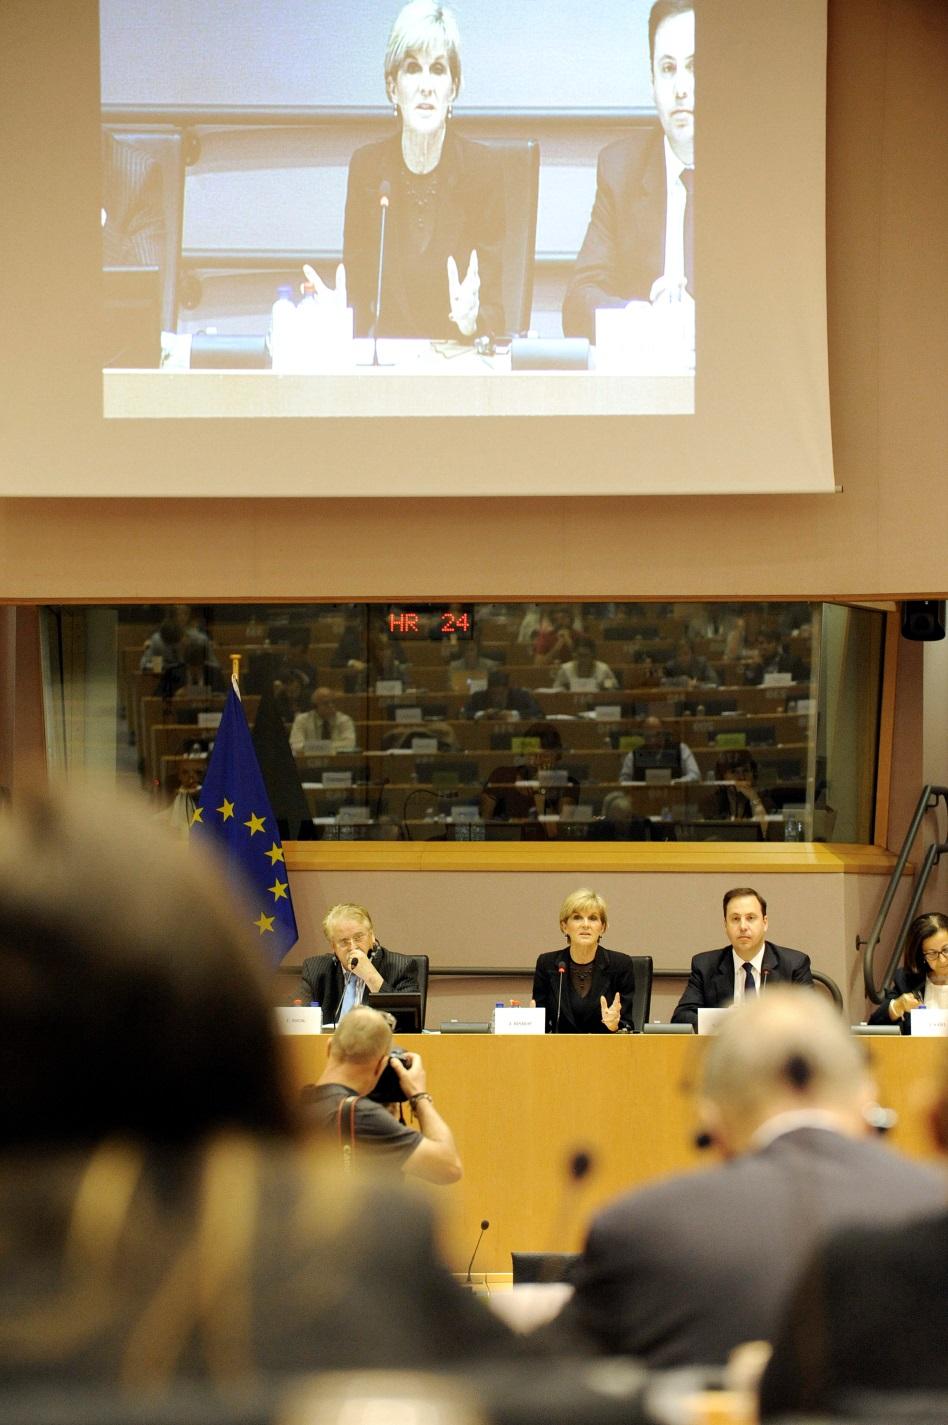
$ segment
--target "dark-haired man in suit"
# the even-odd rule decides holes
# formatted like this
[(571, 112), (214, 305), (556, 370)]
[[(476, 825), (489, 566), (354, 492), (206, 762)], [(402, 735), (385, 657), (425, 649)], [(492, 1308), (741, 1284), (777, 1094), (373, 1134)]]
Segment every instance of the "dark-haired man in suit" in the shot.
[(596, 308), (625, 306), (629, 301), (693, 303), (695, 24), (693, 0), (656, 0), (649, 15), (649, 41), (652, 89), (660, 125), (640, 127), (604, 149), (598, 158), (596, 195), (589, 226), (566, 293), (563, 308), (563, 328), (566, 336), (584, 336), (594, 342)]
[(726, 892), (723, 899), (725, 929), (731, 944), (724, 948), (701, 953), (693, 957), (688, 983), (672, 1016), (672, 1022), (697, 1026), (697, 1009), (724, 1007), (760, 993), (764, 988), (783, 982), (804, 985), (813, 984), (809, 956), (800, 951), (779, 946), (765, 939), (768, 925), (766, 900), (752, 887), (736, 887)]

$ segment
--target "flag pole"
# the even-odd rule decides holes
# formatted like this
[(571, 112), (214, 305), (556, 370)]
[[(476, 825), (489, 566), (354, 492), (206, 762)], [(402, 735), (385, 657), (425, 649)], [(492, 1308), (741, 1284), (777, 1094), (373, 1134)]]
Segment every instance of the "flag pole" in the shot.
[(231, 679), (234, 690), (238, 697), (241, 697), (239, 685), (240, 666), (242, 655), (238, 653), (233, 653), (229, 655), (232, 667), (231, 675)]

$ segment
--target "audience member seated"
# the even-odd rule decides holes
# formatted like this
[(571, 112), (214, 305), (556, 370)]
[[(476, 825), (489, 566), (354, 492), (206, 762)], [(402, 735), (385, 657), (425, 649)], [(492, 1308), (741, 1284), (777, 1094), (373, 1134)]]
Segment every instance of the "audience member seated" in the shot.
[(538, 740), (539, 749), (526, 755), (529, 759), (515, 765), (500, 765), (492, 771), (481, 792), (480, 813), (482, 819), (523, 822), (523, 839), (551, 839), (557, 835), (556, 821), (540, 821), (540, 818), (561, 816), (578, 803), (580, 791), (579, 782), (568, 773), (564, 782), (550, 782), (545, 778), (555, 772), (562, 757), (562, 742), (558, 729), (548, 721), (526, 726), (522, 736)]
[(607, 927), (607, 908), (603, 899), (591, 889), (581, 888), (567, 896), (560, 908), (559, 926), (567, 941), (565, 949), (541, 954), (536, 961), (531, 1004), (545, 1011), (547, 1033), (615, 1033), (620, 1030), (631, 1032), (633, 1020), (634, 974), (631, 957), (607, 949), (599, 943)]
[[(942, 1327), (945, 1298), (945, 1263), (948, 1258), (948, 1218), (943, 1177), (928, 1203), (915, 1211), (911, 1221), (893, 1223), (888, 1212), (879, 1223), (861, 1211), (857, 1225), (841, 1228), (820, 1245), (799, 1281), (773, 1339), (773, 1354), (762, 1378), (760, 1418), (789, 1415), (845, 1416), (876, 1421), (933, 1421), (945, 1418), (948, 1369)], [(937, 1090), (930, 1116), (931, 1134), (942, 1153), (948, 1153), (948, 1061), (942, 1054)], [(907, 1212), (917, 1204), (914, 1193), (904, 1206)], [(915, 1411), (910, 1410), (913, 1395), (921, 1398)], [(905, 1342), (905, 1349), (895, 1348), (893, 1337)], [(942, 1392), (940, 1403), (927, 1397)]]
[(298, 670), (286, 667), (282, 667), (273, 681), (274, 702), (281, 720), (285, 723), (291, 723), (300, 715), (308, 712), (311, 702), (309, 688)]
[[(815, 1243), (830, 1229), (846, 1223), (890, 1223), (895, 1258), (905, 1221), (945, 1199), (940, 1175), (930, 1167), (902, 1157), (873, 1138), (866, 1116), (874, 1095), (863, 1051), (826, 997), (815, 991), (776, 987), (737, 1008), (710, 1040), (701, 1065), (700, 1107), (704, 1130), (702, 1137), (725, 1161), (701, 1173), (691, 1171), (622, 1196), (595, 1217), (574, 1276), (575, 1295), (548, 1331), (557, 1341), (580, 1340), (599, 1352), (634, 1356), (659, 1369), (699, 1364), (720, 1365), (739, 1343), (772, 1339), (783, 1308)], [(890, 1278), (883, 1276), (862, 1293), (890, 1298)], [(826, 1324), (811, 1316), (808, 1323), (818, 1333)], [(915, 1274), (893, 1268), (897, 1280)]]
[(188, 644), (196, 644), (202, 647), (205, 659), (216, 666), (217, 660), (206, 633), (192, 620), (190, 607), (186, 605), (175, 605), (168, 612), (159, 627), (146, 641), (140, 664), (142, 670), (154, 670), (156, 658), (161, 660), (157, 672), (174, 663), (183, 663), (185, 650)]
[(297, 715), (294, 719), (290, 735), (290, 747), (295, 755), (304, 755), (315, 743), (331, 743), (332, 752), (353, 751), (356, 747), (356, 733), (354, 721), (349, 715), (337, 709), (334, 701), (335, 695), (331, 689), (323, 687), (314, 690), (312, 697), (313, 711)]
[(368, 994), (418, 992), (417, 963), (409, 957), (388, 951), (378, 942), (368, 910), (358, 905), (341, 902), (331, 908), (322, 922), (324, 934), (331, 947), (331, 954), (307, 957), (303, 962), (297, 1002), (319, 1004), (327, 1021), (337, 1023)]
[(573, 654), (575, 637), (581, 630), (581, 624), (568, 605), (559, 605), (541, 611), (532, 643), (534, 662), (540, 665), (558, 664), (568, 660)]
[(179, 646), (181, 661), (166, 663), (156, 690), (156, 695), (165, 698), (172, 697), (181, 699), (209, 697), (224, 690), (224, 680), (219, 666), (209, 661), (207, 645), (185, 638)]
[(707, 686), (717, 687), (719, 683), (718, 676), (706, 658), (696, 653), (687, 639), (678, 641), (674, 657), (665, 664), (663, 682), (684, 687)]
[(403, 677), (406, 667), (401, 646), (388, 629), (372, 619), (367, 626), (363, 617), (355, 613), (347, 616), (342, 633), (330, 659), (330, 665), (364, 673), (363, 686), (371, 679), (372, 686), (378, 677)]
[(485, 675), (498, 667), (498, 661), (483, 654), (478, 644), (473, 640), (467, 640), (454, 647), (446, 644), (445, 651), (449, 669), (453, 672), (467, 672), (472, 676)]
[[(328, 1042), (328, 1064), (316, 1084), (303, 1089), (304, 1119), (319, 1128), (340, 1149), (349, 1165), (358, 1168), (363, 1157), (369, 1166), (390, 1165), (409, 1175), (442, 1185), (458, 1181), (463, 1170), (451, 1130), (435, 1109), (421, 1057), (416, 1051), (403, 1059), (392, 1053), (392, 1017), (360, 1005), (347, 1014)], [(389, 1066), (403, 1101), (408, 1103), (419, 1128), (409, 1128), (389, 1110), (400, 1108), (400, 1103), (389, 1106), (370, 1098)]]
[(660, 719), (656, 716), (648, 716), (642, 724), (643, 744), (627, 754), (622, 762), (619, 775), (620, 782), (631, 783), (646, 781), (646, 769), (668, 767), (672, 773), (672, 781), (678, 783), (690, 783), (701, 781), (700, 769), (692, 751), (684, 742), (677, 742), (664, 730)]
[(757, 785), (758, 773), (757, 763), (750, 753), (743, 749), (731, 749), (720, 753), (715, 766), (715, 781), (726, 784), (716, 788), (709, 809), (711, 819), (739, 821), (756, 820), (766, 836), (768, 828), (767, 815), (773, 811), (773, 804), (767, 793), (759, 790)]
[(760, 685), (768, 674), (789, 674), (793, 683), (807, 683), (810, 677), (809, 644), (805, 645), (806, 657), (796, 652), (791, 652), (776, 630), (761, 630), (752, 658), (743, 667), (743, 682), (748, 685)]
[(903, 1034), (911, 1034), (911, 1012), (921, 1006), (943, 1010), (948, 1009), (948, 916), (937, 912), (922, 913), (912, 922), (907, 937), (902, 966), (895, 971), (893, 984), (883, 1000), (870, 1017), (869, 1024), (898, 1023)]
[(577, 689), (589, 691), (589, 684), (594, 684), (597, 691), (615, 689), (619, 686), (615, 675), (607, 664), (597, 659), (595, 642), (586, 635), (579, 635), (573, 639), (573, 658), (560, 666), (552, 685), (558, 689)]
[[(509, 1334), (454, 1283), (439, 1262), (428, 1212), (391, 1182), (381, 1187), (337, 1174), (334, 1159), (298, 1138), (272, 1023), (271, 976), (235, 917), (226, 876), (204, 848), (185, 848), (149, 819), (84, 787), (73, 794), (33, 796), (18, 788), (16, 807), (0, 819), (0, 1208), (4, 1227), (0, 1311), (0, 1368), (5, 1396), (37, 1422), (84, 1390), (115, 1393), (106, 1417), (139, 1418), (135, 1402), (181, 1384), (242, 1400), (257, 1387), (314, 1370), (447, 1365), (514, 1354)], [(192, 1402), (186, 1418), (202, 1418), (201, 1404)], [(78, 1418), (101, 1419), (101, 1405)]]
[(487, 687), (471, 694), (460, 711), (463, 718), (489, 718), (499, 720), (540, 720), (545, 715), (530, 690), (510, 686), (509, 674), (504, 669), (495, 669), (487, 674)]
[(621, 790), (609, 792), (603, 799), (601, 815), (590, 823), (587, 833), (587, 840), (605, 840), (638, 841), (651, 839), (650, 821), (636, 814), (629, 796)]
[(783, 981), (803, 986), (813, 984), (809, 956), (796, 950), (783, 948), (765, 939), (768, 926), (767, 901), (752, 887), (737, 887), (727, 891), (723, 898), (724, 925), (730, 944), (722, 949), (703, 952), (693, 957), (688, 983), (673, 1013), (672, 1022), (697, 1026), (698, 1008), (720, 1008), (758, 995), (765, 985), (769, 994), (771, 987)]
[(308, 626), (292, 625), (288, 629), (286, 639), (287, 647), (283, 666), (286, 670), (294, 672), (301, 680), (309, 691), (315, 688), (318, 676), (316, 666), (308, 656), (310, 644), (310, 632)]

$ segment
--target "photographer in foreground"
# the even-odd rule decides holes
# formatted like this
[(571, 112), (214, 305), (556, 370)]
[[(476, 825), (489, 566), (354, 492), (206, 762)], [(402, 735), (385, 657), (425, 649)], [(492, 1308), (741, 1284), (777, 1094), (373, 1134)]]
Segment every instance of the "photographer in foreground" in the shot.
[[(355, 1165), (362, 1160), (373, 1166), (397, 1165), (404, 1173), (438, 1184), (450, 1184), (461, 1178), (462, 1168), (452, 1133), (433, 1105), (420, 1053), (401, 1056), (393, 1052), (391, 1018), (367, 1006), (358, 1006), (348, 1013), (329, 1041), (327, 1066), (317, 1083), (303, 1089), (305, 1119), (337, 1141), (345, 1158)], [(417, 1130), (398, 1121), (381, 1103), (368, 1098), (389, 1066), (415, 1118)]]

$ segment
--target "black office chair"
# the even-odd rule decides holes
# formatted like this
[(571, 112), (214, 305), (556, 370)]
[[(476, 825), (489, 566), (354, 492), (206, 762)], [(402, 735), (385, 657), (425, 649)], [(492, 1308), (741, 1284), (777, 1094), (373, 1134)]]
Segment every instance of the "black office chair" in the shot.
[(533, 299), (539, 171), (539, 142), (534, 139), (491, 139), (478, 140), (500, 156), (504, 180), (506, 233), (503, 254), (503, 299), (506, 328), (509, 332), (518, 333), (529, 331)]
[(429, 972), (429, 955), (416, 955), (408, 957), (417, 965), (418, 975), (418, 986), (421, 998), (421, 1027), (425, 1028)]
[(633, 1029), (635, 1033), (642, 1033), (644, 1024), (649, 1020), (653, 977), (653, 957), (646, 955), (632, 955), (631, 958), (633, 966), (634, 989), (633, 1012)]
[(183, 138), (181, 130), (169, 126), (137, 127), (133, 129), (106, 123), (102, 128), (122, 143), (133, 145), (149, 158), (159, 162), (162, 174), (162, 203), (164, 219), (164, 250), (159, 262), (161, 281), (161, 330), (172, 331), (177, 330), (179, 268), (182, 241), (185, 173)]

